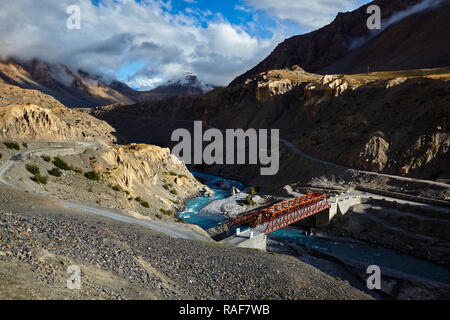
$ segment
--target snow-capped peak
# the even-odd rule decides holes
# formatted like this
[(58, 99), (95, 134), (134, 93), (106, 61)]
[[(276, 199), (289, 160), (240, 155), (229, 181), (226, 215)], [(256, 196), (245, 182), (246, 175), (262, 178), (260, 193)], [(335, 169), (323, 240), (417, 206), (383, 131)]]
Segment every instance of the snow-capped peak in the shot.
[(175, 79), (170, 80), (165, 84), (161, 86), (164, 87), (169, 87), (178, 86), (189, 87), (194, 89), (198, 89), (202, 91), (202, 93), (205, 93), (210, 91), (214, 89), (214, 86), (205, 83), (199, 80), (196, 74), (188, 72), (183, 75), (185, 76)]

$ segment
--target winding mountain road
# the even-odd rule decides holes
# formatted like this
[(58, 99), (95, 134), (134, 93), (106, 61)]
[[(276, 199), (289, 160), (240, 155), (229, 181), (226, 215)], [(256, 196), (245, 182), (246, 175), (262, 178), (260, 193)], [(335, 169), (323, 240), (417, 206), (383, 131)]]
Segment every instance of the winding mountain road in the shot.
[[(211, 241), (211, 239), (205, 235), (175, 223), (166, 223), (155, 221), (138, 219), (100, 208), (89, 206), (89, 205), (56, 199), (60, 203), (69, 208), (79, 211), (87, 212), (91, 214), (124, 223), (139, 225), (175, 238), (183, 239), (207, 241)], [(76, 149), (85, 148), (83, 149), (99, 147), (98, 143), (94, 142), (69, 142), (66, 147), (49, 147), (32, 150), (17, 154), (0, 166), (0, 182), (14, 189), (22, 190), (21, 188), (7, 179), (6, 174), (17, 162), (29, 156), (41, 154), (46, 152), (59, 153), (59, 152), (65, 155), (69, 154), (71, 150), (73, 150), (72, 154), (77, 153)], [(36, 193), (35, 194), (54, 200), (56, 200), (44, 194)]]
[[(402, 181), (423, 183), (446, 188), (450, 188), (449, 184), (427, 180), (423, 180), (405, 177), (391, 175), (355, 169), (350, 168), (323, 160), (318, 159), (306, 154), (290, 142), (284, 139), (280, 138), (280, 142), (289, 148), (295, 153), (313, 162), (333, 167), (355, 173), (359, 173), (381, 177), (386, 177)], [(382, 196), (368, 192), (365, 192), (354, 190), (338, 196), (337, 199), (354, 198), (376, 199), (403, 204), (407, 204), (418, 207), (432, 209), (439, 212), (450, 213), (449, 209), (433, 205), (418, 202), (399, 199), (394, 196)], [(294, 194), (292, 188), (287, 192)]]
[(376, 176), (382, 177), (386, 177), (396, 179), (403, 181), (425, 183), (431, 185), (439, 186), (441, 187), (450, 188), (450, 185), (442, 182), (438, 182), (429, 180), (424, 180), (399, 176), (380, 173), (355, 169), (347, 167), (319, 159), (311, 156), (307, 154), (302, 151), (292, 143), (284, 139), (280, 138), (280, 142), (290, 149), (296, 154), (304, 158), (317, 163), (325, 165), (334, 167), (340, 169), (348, 170), (350, 172), (359, 173)]
[[(424, 180), (420, 179), (405, 177), (394, 175), (385, 174), (376, 172), (355, 169), (334, 163), (316, 158), (306, 153), (301, 150), (291, 142), (287, 140), (280, 137), (279, 142), (283, 144), (293, 152), (298, 155), (302, 157), (315, 163), (333, 167), (339, 169), (345, 170), (349, 172), (356, 173), (364, 174), (381, 177), (385, 177), (395, 179), (402, 181), (421, 183), (447, 188), (450, 188), (450, 184), (428, 180)], [(206, 125), (206, 128), (217, 129), (224, 133), (227, 131), (210, 125)], [(260, 131), (260, 139), (267, 139), (270, 137), (268, 135), (264, 136)]]

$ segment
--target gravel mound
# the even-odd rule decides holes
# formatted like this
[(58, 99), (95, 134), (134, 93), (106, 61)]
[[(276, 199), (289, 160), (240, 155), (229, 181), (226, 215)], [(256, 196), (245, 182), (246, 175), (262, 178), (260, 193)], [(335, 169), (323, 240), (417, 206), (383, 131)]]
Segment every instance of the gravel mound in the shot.
[[(0, 289), (0, 299), (34, 298), (47, 299), (366, 299), (370, 297), (343, 282), (326, 275), (318, 270), (291, 257), (211, 243), (174, 239), (134, 225), (125, 225), (95, 217), (70, 215), (69, 212), (51, 213), (45, 212), (21, 213), (0, 209)], [(75, 264), (81, 268), (81, 290), (69, 290), (66, 286), (68, 276), (67, 267)]]

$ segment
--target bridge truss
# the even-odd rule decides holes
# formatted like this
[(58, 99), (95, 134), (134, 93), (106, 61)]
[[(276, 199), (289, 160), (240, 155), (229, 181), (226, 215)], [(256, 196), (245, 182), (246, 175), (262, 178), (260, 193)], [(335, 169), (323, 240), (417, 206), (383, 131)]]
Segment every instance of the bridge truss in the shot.
[(248, 212), (226, 222), (227, 227), (240, 226), (249, 226), (253, 229), (256, 229), (267, 234), (309, 217), (330, 208), (326, 195), (322, 194), (312, 193), (307, 195), (284, 202), (265, 208)]

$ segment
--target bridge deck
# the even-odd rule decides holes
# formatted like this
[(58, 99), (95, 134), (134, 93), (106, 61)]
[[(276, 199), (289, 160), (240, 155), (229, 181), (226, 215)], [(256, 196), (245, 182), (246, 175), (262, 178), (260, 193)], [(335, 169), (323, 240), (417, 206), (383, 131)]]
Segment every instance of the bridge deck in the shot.
[(270, 207), (245, 213), (231, 220), (226, 223), (229, 227), (234, 226), (242, 226), (249, 225), (255, 234), (260, 233), (268, 234), (282, 228), (316, 214), (330, 208), (326, 195), (322, 194), (316, 194), (312, 193), (302, 197), (297, 198), (284, 202), (275, 205)]

